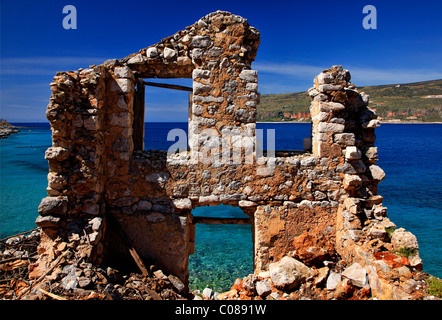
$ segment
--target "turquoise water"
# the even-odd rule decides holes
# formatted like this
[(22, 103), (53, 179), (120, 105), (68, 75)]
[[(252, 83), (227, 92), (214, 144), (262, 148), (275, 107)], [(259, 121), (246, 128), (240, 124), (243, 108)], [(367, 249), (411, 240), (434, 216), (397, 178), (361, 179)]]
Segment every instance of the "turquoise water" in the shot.
[(398, 227), (402, 227), (411, 232), (417, 237), (420, 246), (419, 252), (424, 264), (424, 271), (442, 278), (442, 184), (441, 180), (442, 172), (442, 124), (395, 124), (387, 125), (383, 124), (376, 130), (379, 158), (378, 165), (386, 172), (386, 179), (380, 183), (378, 191), (384, 198), (383, 204), (387, 207), (389, 217)]
[[(253, 272), (253, 243), (251, 225), (229, 225), (197, 224), (196, 227), (195, 253), (189, 257), (189, 285), (191, 289), (202, 289), (209, 287), (220, 292), (229, 290), (236, 278), (241, 278)], [(239, 207), (221, 205), (213, 207), (200, 207), (192, 210), (192, 215), (197, 216), (235, 218), (248, 218)]]
[[(389, 218), (399, 227), (403, 227), (417, 236), (425, 271), (442, 278), (442, 204), (442, 183), (440, 179), (442, 172), (442, 125), (434, 124), (384, 124), (376, 131), (379, 156), (378, 164), (386, 171), (386, 178), (379, 186), (379, 192), (384, 198), (384, 205), (388, 207)], [(46, 196), (48, 165), (43, 153), (51, 144), (51, 133), (48, 124), (40, 124), (40, 127), (23, 129), (18, 133), (0, 141), (0, 238), (34, 228), (38, 205), (42, 198)], [(241, 278), (253, 271), (253, 262), (252, 233), (249, 225), (210, 225), (198, 224), (196, 232), (196, 253), (189, 258), (190, 286), (204, 288), (206, 285), (219, 290), (228, 289), (236, 278)], [(264, 129), (272, 128), (276, 130), (276, 149), (302, 149), (302, 139), (310, 134), (310, 124), (261, 124), (257, 127)], [(145, 144), (147, 148), (167, 150), (173, 142), (167, 140), (167, 134), (171, 128), (181, 128), (187, 131), (187, 123), (147, 123), (146, 128), (146, 137)], [(226, 206), (196, 208), (192, 213), (196, 215), (227, 217), (246, 217), (240, 209)]]
[(48, 164), (44, 157), (46, 149), (51, 145), (51, 132), (47, 124), (45, 127), (31, 128), (23, 128), (18, 134), (11, 134), (8, 138), (0, 140), (0, 238), (36, 228), (35, 221), (38, 215), (37, 209), (41, 199), (47, 196), (46, 190), (47, 184)]

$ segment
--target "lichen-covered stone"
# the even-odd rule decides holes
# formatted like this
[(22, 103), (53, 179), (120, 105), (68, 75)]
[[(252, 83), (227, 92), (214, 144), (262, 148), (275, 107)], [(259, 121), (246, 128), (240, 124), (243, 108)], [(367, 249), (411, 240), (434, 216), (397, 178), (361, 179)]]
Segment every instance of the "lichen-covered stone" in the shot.
[(297, 286), (309, 276), (309, 268), (301, 262), (293, 258), (285, 256), (280, 261), (269, 264), (269, 269), (271, 278), (274, 285), (280, 288), (286, 288), (291, 289)]
[(394, 231), (391, 238), (391, 242), (393, 246), (396, 250), (407, 249), (412, 249), (417, 250), (419, 247), (417, 239), (412, 233), (407, 231), (403, 228), (399, 228)]

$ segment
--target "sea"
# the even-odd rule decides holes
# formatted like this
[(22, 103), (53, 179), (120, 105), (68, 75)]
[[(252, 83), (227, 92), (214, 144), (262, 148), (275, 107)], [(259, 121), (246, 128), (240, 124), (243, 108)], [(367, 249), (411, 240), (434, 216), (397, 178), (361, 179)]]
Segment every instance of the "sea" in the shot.
[[(388, 209), (388, 216), (396, 225), (413, 233), (418, 238), (420, 255), (423, 261), (424, 270), (442, 279), (442, 124), (382, 124), (376, 131), (379, 160), (377, 164), (386, 172), (386, 178), (379, 184), (378, 193), (384, 197), (383, 203)], [(51, 146), (51, 131), (48, 123), (13, 123), (22, 128), (20, 132), (0, 141), (0, 239), (36, 228), (35, 221), (38, 215), (37, 209), (41, 199), (46, 196), (48, 164), (44, 158), (45, 150)], [(192, 290), (208, 287), (220, 292), (228, 290), (236, 278), (241, 278), (253, 272), (253, 252), (252, 233), (249, 225), (216, 225), (198, 224), (196, 228), (196, 244), (195, 253), (189, 257), (189, 285)], [(265, 132), (271, 129), (275, 130), (276, 150), (303, 150), (303, 138), (310, 136), (311, 125), (307, 123), (258, 123), (257, 128)], [(167, 150), (175, 141), (167, 141), (168, 131), (177, 128), (187, 132), (187, 123), (178, 123), (145, 123), (145, 149)], [(196, 208), (191, 212), (196, 216), (232, 217), (246, 217), (238, 207), (221, 206)]]

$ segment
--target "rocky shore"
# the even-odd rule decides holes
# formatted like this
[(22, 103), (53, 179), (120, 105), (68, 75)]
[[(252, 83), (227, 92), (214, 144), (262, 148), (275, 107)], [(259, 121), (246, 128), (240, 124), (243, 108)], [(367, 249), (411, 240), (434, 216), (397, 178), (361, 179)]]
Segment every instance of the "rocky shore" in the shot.
[(411, 269), (405, 266), (397, 267), (406, 258), (390, 254), (378, 262), (381, 274), (386, 279), (381, 279), (377, 273), (367, 273), (366, 269), (357, 263), (347, 266), (344, 261), (338, 258), (323, 261), (320, 268), (314, 265), (309, 266), (288, 255), (277, 262), (270, 264), (269, 270), (258, 274), (251, 274), (241, 279), (236, 280), (229, 291), (221, 293), (215, 292), (209, 288), (190, 292), (178, 278), (152, 265), (147, 266), (147, 276), (136, 272), (125, 272), (112, 267), (102, 268), (83, 261), (78, 255), (74, 255), (75, 239), (69, 242), (59, 242), (51, 249), (57, 258), (44, 275), (37, 279), (32, 279), (33, 263), (38, 257), (38, 245), (40, 241), (41, 230), (38, 228), (26, 233), (0, 240), (0, 300), (7, 300), (368, 300), (372, 299), (372, 291), (380, 289), (375, 287), (376, 283), (380, 284), (384, 281), (401, 289), (396, 292), (404, 292), (398, 299), (429, 300), (441, 300), (429, 292), (431, 275), (421, 271)]
[(7, 121), (3, 120), (0, 119), (0, 139), (3, 139), (10, 135), (10, 134), (19, 132), (19, 129), (16, 127), (8, 123)]

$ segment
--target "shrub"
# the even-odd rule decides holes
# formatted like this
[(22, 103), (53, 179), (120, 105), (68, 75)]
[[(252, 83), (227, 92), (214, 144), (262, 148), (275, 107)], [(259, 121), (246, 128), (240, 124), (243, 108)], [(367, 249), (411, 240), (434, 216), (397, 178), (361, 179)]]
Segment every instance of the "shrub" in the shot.
[(417, 253), (417, 249), (405, 247), (403, 247), (396, 251), (396, 254), (405, 257), (409, 258), (408, 257), (413, 255)]
[(426, 281), (429, 286), (427, 289), (427, 293), (436, 297), (441, 298), (442, 298), (442, 280), (431, 275), (426, 279)]

